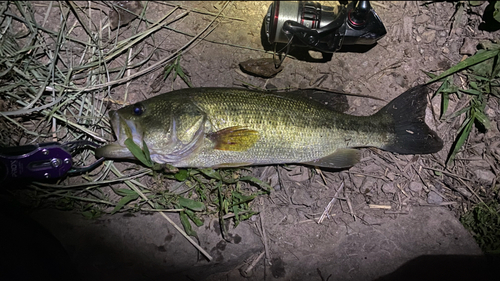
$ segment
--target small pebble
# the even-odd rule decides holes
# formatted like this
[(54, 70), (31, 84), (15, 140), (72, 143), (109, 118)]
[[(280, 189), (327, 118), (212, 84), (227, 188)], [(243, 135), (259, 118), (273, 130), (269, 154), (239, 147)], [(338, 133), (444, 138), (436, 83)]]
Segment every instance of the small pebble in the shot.
[(422, 33), (422, 39), (425, 43), (429, 43), (433, 42), (436, 36), (436, 31), (434, 30), (429, 30)]
[[(472, 148), (478, 155), (482, 155), (485, 149), (485, 143), (481, 143), (483, 142), (479, 143), (475, 144), (477, 145), (472, 146)], [(488, 162), (483, 160), (484, 161), (472, 161), (475, 162), (481, 162), (487, 165), (484, 167), (489, 167), (489, 163)]]
[(323, 59), (323, 53), (319, 52), (320, 51), (308, 50), (309, 55), (314, 59), (320, 60)]
[(377, 188), (377, 180), (371, 177), (368, 177), (365, 182), (363, 186), (362, 187), (362, 193), (365, 193), (374, 189)]
[(477, 170), (474, 172), (478, 179), (479, 179), (485, 182), (490, 183), (495, 179), (495, 174), (488, 170)]
[(414, 192), (421, 192), (423, 189), (423, 184), (418, 182), (411, 182), (409, 186), (409, 189)]
[(389, 183), (387, 183), (383, 184), (382, 189), (382, 190), (384, 193), (388, 193), (392, 194), (396, 192), (396, 188), (395, 188), (393, 183), (391, 182)]
[(437, 193), (433, 191), (431, 191), (428, 193), (427, 202), (430, 204), (435, 204), (437, 205), (442, 203), (443, 202), (443, 198)]
[(485, 112), (487, 116), (491, 119), (494, 119), (496, 117), (496, 113), (495, 110), (494, 110), (490, 107), (487, 105), (485, 109)]
[(370, 174), (376, 172), (374, 171), (379, 171), (381, 169), (380, 165), (378, 165), (374, 163), (371, 164), (366, 166), (362, 168), (364, 173)]
[(476, 47), (478, 43), (477, 40), (476, 40), (466, 37), (465, 39), (464, 37), (464, 41), (459, 51), (460, 54), (463, 55), (471, 55), (475, 54), (476, 50)]
[(420, 14), (422, 15), (417, 16), (415, 20), (415, 24), (422, 24), (428, 21), (429, 21), (430, 17), (429, 16), (425, 14)]
[(461, 37), (461, 36), (463, 32), (463, 28), (456, 28), (455, 30), (455, 34), (460, 37)]
[(298, 205), (310, 206), (316, 203), (316, 199), (312, 198), (311, 194), (302, 188), (299, 188), (295, 189), (291, 197), (291, 200), (293, 204)]
[(239, 64), (242, 70), (247, 73), (256, 76), (264, 77), (265, 78), (269, 78), (273, 77), (278, 73), (283, 70), (283, 65), (276, 69), (273, 58), (261, 58), (259, 59), (250, 59)]
[(364, 177), (353, 176), (352, 179), (352, 181), (356, 187), (357, 188), (359, 189), (361, 186), (363, 182), (364, 178)]
[(439, 46), (443, 46), (446, 42), (446, 38), (439, 37), (436, 41), (436, 44)]

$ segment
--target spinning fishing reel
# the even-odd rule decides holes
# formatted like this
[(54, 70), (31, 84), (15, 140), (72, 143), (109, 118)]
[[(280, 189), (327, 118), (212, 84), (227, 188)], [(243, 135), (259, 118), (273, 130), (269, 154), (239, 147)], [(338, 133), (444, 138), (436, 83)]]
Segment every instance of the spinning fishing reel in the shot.
[(382, 22), (371, 6), (369, 1), (354, 1), (346, 5), (342, 4), (334, 7), (324, 6), (317, 2), (301, 1), (274, 1), (269, 8), (265, 20), (265, 30), (269, 43), (274, 44), (275, 52), (277, 43), (285, 43), (286, 45), (280, 52), (286, 48), (288, 53), (290, 46), (299, 46), (317, 50), (326, 53), (332, 53), (338, 50), (344, 45), (371, 45), (375, 43), (386, 34), (386, 30)]

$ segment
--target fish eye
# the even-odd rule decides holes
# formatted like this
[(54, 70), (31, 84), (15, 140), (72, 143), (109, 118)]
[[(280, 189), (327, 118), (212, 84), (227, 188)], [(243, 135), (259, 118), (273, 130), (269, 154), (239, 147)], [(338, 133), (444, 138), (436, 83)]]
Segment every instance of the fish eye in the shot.
[(133, 110), (133, 114), (137, 116), (139, 116), (143, 114), (144, 110), (144, 108), (142, 104), (140, 103), (136, 103), (135, 105), (134, 103)]

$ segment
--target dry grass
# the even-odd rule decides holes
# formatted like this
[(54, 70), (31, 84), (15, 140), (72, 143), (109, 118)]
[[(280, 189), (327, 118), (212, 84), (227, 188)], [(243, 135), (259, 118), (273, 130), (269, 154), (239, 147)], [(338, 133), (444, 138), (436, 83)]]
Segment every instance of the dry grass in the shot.
[[(219, 13), (207, 15), (213, 19), (198, 34), (189, 36), (187, 42), (169, 55), (157, 60), (152, 60), (162, 43), (155, 36), (159, 31), (172, 30), (171, 24), (197, 11), (175, 6), (157, 21), (147, 19), (144, 6), (132, 11), (138, 18), (132, 30), (122, 30), (119, 24), (117, 30), (111, 30), (108, 18), (115, 11), (114, 16), (126, 14), (121, 6), (116, 6), (111, 2), (1, 2), (0, 7), (1, 20), (0, 31), (0, 78), (2, 86), (0, 90), (0, 144), (4, 147), (55, 141), (62, 143), (77, 140), (88, 140), (104, 144), (111, 134), (106, 110), (114, 104), (126, 104), (130, 81), (162, 68), (194, 46), (215, 29), (228, 3), (222, 6)], [(159, 212), (210, 260), (210, 255), (203, 250), (162, 212), (167, 211), (180, 212), (175, 207), (175, 194), (158, 199), (157, 185), (144, 185), (145, 175), (153, 173), (150, 169), (136, 169), (134, 165), (118, 165), (110, 161), (97, 170), (77, 178), (66, 178), (56, 182), (46, 183), (33, 182), (27, 191), (22, 191), (23, 201), (32, 205), (51, 205), (61, 209), (78, 210), (90, 218), (106, 213), (146, 209)], [(83, 165), (95, 161), (91, 150), (78, 155), (78, 164)], [(112, 93), (113, 90), (124, 91), (123, 100), (117, 100)], [(119, 189), (124, 184), (126, 188)]]
[[(174, 63), (183, 53), (191, 49), (215, 29), (220, 19), (235, 21), (242, 19), (225, 17), (226, 2), (217, 15), (177, 6), (169, 6), (170, 12), (155, 20), (149, 20), (145, 11), (150, 2), (145, 2), (144, 7), (134, 12), (138, 17), (131, 28), (111, 30), (108, 20), (109, 11), (123, 12), (122, 8), (109, 2), (5, 2), (0, 3), (0, 146), (4, 147), (55, 141), (90, 140), (101, 144), (112, 138), (106, 109), (129, 103), (130, 83)], [(427, 204), (416, 198), (433, 190), (446, 199), (443, 203), (460, 215), (474, 209), (481, 201), (479, 214), (491, 209), (490, 200), (498, 202), (498, 185), (496, 181), (488, 186), (467, 167), (480, 160), (488, 163), (495, 176), (499, 174), (498, 138), (494, 138), (480, 151), (475, 148), (483, 139), (472, 137), (463, 141), (463, 150), (456, 155), (454, 165), (446, 165), (447, 151), (442, 152), (430, 163), (429, 158), (410, 159), (405, 156), (372, 154), (372, 159), (354, 168), (339, 181), (349, 180), (352, 187), (361, 179), (359, 190), (375, 208), (383, 208), (388, 214), (407, 211), (408, 201), (415, 200), (417, 204)], [(166, 179), (149, 169), (138, 168), (134, 165), (109, 161), (91, 173), (50, 183), (33, 183), (22, 194), (11, 190), (31, 206), (49, 205), (66, 210), (77, 210), (91, 219), (112, 212), (159, 211), (168, 220), (164, 212), (182, 212), (188, 208), (177, 204), (178, 195), (193, 197), (220, 192), (219, 184), (233, 185), (216, 178), (216, 174), (205, 174), (190, 170), (186, 176), (171, 174), (172, 179)], [(190, 34), (176, 28), (175, 23), (198, 12), (212, 19), (196, 34)], [(364, 191), (368, 181), (380, 185), (391, 182), (397, 191), (388, 202), (371, 201), (371, 190)], [(162, 47), (160, 32), (174, 32), (185, 36), (184, 43), (166, 55)], [(443, 121), (447, 131), (447, 143), (455, 140), (455, 131), (467, 119), (458, 115)], [(211, 199), (211, 203), (235, 206), (230, 191)], [(80, 166), (95, 161), (92, 151), (86, 151), (76, 158)], [(376, 175), (362, 169), (370, 164), (386, 167), (384, 174)], [(349, 213), (356, 219), (348, 196), (339, 199)], [(416, 181), (425, 183), (421, 192), (411, 188), (409, 184)], [(465, 96), (455, 108), (466, 108), (471, 99)], [(235, 215), (211, 210), (222, 218)], [(498, 102), (492, 99), (489, 103), (494, 110), (498, 110)], [(200, 192), (191, 192), (203, 186), (210, 186)], [(471, 137), (482, 134), (473, 128)], [(234, 190), (239, 191), (240, 186), (234, 182)], [(425, 182), (426, 178), (434, 178), (433, 182)], [(474, 219), (469, 215), (467, 223)], [(232, 45), (239, 48), (252, 48)]]

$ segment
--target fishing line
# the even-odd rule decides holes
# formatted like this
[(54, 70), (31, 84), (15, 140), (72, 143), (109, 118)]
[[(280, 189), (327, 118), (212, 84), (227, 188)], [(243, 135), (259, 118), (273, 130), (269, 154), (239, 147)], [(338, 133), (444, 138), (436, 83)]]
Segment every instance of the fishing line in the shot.
[[(293, 34), (289, 39), (287, 43), (282, 49), (277, 52), (276, 49), (278, 43), (276, 43), (274, 44), (273, 61), (276, 69), (280, 67), (284, 60), (287, 56), (289, 52), (292, 40), (293, 40)], [(286, 51), (283, 57), (279, 59), (279, 61), (277, 64), (276, 56), (279, 52), (279, 55), (277, 56), (281, 57), (282, 54), (283, 56), (283, 51), (286, 47)]]

